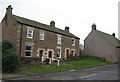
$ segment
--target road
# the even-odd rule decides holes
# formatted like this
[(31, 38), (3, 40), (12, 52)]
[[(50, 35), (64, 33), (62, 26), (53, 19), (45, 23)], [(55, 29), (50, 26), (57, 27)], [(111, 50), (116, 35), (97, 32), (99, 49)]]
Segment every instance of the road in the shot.
[(42, 74), (33, 75), (19, 78), (11, 79), (12, 80), (118, 80), (118, 66), (117, 64), (113, 64), (111, 65), (101, 66), (97, 67), (84, 69), (74, 70), (75, 69), (64, 72), (56, 73), (46, 74), (40, 75)]

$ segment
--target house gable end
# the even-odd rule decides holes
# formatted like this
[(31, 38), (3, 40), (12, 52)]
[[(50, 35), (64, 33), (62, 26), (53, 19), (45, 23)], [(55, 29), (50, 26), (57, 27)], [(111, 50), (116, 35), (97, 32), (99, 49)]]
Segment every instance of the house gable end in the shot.
[(88, 39), (91, 35), (93, 32), (92, 30), (88, 35), (84, 40), (84, 41)]

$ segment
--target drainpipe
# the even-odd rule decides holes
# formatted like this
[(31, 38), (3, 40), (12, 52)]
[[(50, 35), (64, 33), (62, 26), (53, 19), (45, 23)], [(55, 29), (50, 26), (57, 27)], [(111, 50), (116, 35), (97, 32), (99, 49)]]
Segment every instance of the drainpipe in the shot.
[(21, 58), (22, 54), (21, 56), (22, 52), (21, 54), (22, 42), (22, 29), (23, 25), (22, 23), (21, 28), (20, 39), (20, 51), (19, 49), (20, 52), (19, 53)]
[(118, 59), (118, 63), (120, 63), (119, 59), (120, 59), (119, 53), (120, 55), (119, 51), (120, 53), (120, 46), (116, 46), (116, 55)]

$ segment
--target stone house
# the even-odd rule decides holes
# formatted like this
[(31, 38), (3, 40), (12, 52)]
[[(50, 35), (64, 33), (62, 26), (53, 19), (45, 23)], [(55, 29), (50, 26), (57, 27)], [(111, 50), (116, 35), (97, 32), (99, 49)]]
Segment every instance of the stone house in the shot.
[(57, 58), (61, 59), (66, 60), (72, 55), (72, 57), (78, 57), (80, 55), (79, 52), (79, 40), (80, 38), (76, 36), (69, 32), (69, 27), (66, 26), (64, 31), (60, 29), (55, 27), (55, 22), (53, 21), (50, 22), (50, 25), (48, 25), (41, 23), (25, 18), (18, 16), (12, 14), (12, 9), (11, 5), (6, 8), (6, 14), (1, 23), (2, 23), (2, 38), (3, 40), (7, 40), (13, 43), (13, 44), (17, 51), (20, 56), (26, 59), (28, 59), (39, 58), (41, 62), (45, 61), (46, 58), (50, 58), (52, 61), (56, 58)]
[(86, 38), (85, 37), (84, 44), (84, 51), (86, 55), (94, 56), (99, 57), (111, 62), (117, 62), (118, 60), (118, 55), (120, 55), (120, 53), (118, 53), (120, 49), (120, 41), (115, 37), (115, 33), (114, 33), (111, 35), (103, 32), (96, 29), (96, 25), (94, 23), (92, 26), (92, 30)]

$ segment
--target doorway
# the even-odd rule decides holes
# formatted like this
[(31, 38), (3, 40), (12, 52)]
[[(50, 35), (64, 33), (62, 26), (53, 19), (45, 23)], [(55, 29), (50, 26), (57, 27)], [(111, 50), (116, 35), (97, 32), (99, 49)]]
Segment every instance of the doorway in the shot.
[(68, 59), (70, 54), (69, 51), (70, 53), (69, 49), (66, 49), (66, 59)]
[(43, 52), (43, 50), (39, 50), (39, 61), (42, 62)]
[(52, 58), (52, 51), (49, 51), (48, 53), (48, 57), (51, 58)]

